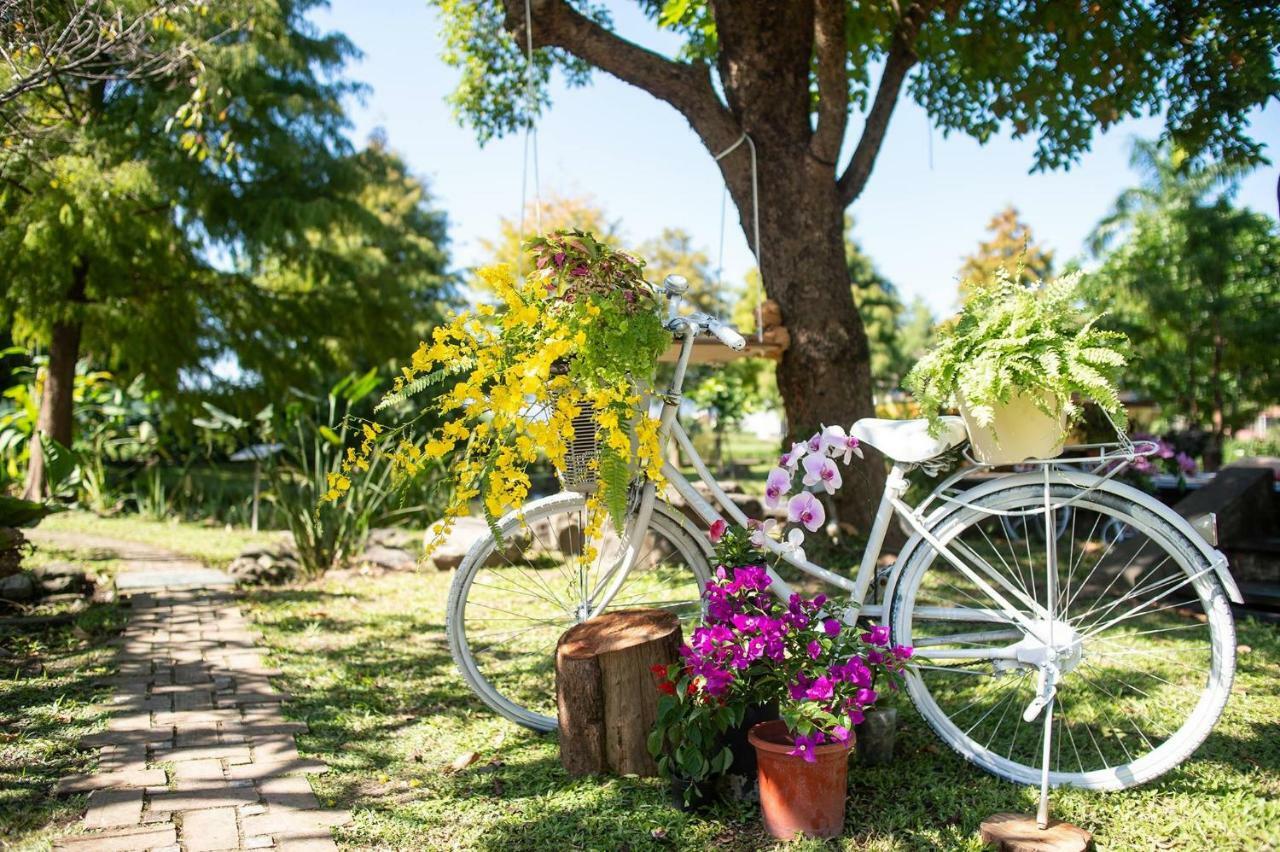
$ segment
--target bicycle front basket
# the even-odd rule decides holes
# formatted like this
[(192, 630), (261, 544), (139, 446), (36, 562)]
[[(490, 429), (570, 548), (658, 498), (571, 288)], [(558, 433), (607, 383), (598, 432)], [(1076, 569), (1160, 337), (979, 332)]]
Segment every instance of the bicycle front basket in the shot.
[(596, 461), (598, 457), (597, 424), (595, 412), (588, 407), (584, 407), (583, 411), (574, 417), (571, 422), (573, 437), (566, 452), (563, 469), (559, 474), (564, 489), (586, 494), (595, 490), (597, 482)]

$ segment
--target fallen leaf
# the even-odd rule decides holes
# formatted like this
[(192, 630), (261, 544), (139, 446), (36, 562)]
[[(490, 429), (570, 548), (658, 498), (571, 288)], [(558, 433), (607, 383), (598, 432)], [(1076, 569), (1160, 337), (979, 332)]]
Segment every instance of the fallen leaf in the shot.
[(494, 777), (492, 784), (492, 792), (494, 797), (501, 798), (504, 793), (504, 786), (500, 778)]
[(1237, 645), (1237, 653), (1242, 654), (1248, 654), (1252, 652), (1251, 646), (1243, 644)]
[(479, 757), (478, 753), (474, 751), (469, 751), (457, 756), (450, 765), (450, 769), (455, 772), (464, 769), (474, 763)]

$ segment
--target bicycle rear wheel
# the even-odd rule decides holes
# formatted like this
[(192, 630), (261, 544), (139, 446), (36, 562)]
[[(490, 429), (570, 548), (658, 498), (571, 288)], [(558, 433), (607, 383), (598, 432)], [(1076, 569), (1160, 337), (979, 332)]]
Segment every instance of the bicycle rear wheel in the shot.
[[(594, 544), (596, 559), (584, 560), (586, 519), (585, 498), (575, 493), (563, 493), (531, 502), (501, 521), (502, 546), (488, 533), (473, 546), (454, 577), (447, 606), (446, 629), (451, 652), (463, 678), (488, 706), (511, 721), (541, 732), (556, 728), (554, 645), (565, 630), (595, 614), (615, 609), (664, 608), (688, 620), (700, 615), (700, 594), (710, 575), (706, 555), (689, 520), (663, 504), (656, 504), (647, 531), (632, 553), (630, 567), (621, 564), (629, 541), (608, 527)], [(620, 587), (614, 590), (620, 569), (628, 571)], [(614, 597), (605, 604), (603, 598), (611, 591)]]
[[(917, 662), (907, 687), (922, 715), (949, 746), (985, 770), (1019, 783), (1040, 783), (1045, 728), (1041, 718), (1023, 719), (1039, 692), (1042, 665), (1046, 659), (1061, 673), (1052, 705), (1050, 783), (1113, 791), (1149, 781), (1184, 761), (1208, 735), (1228, 699), (1234, 672), (1234, 628), (1226, 594), (1202, 552), (1178, 528), (1134, 499), (1103, 489), (1085, 492), (1060, 480), (1046, 491), (1043, 485), (1013, 485), (954, 509), (932, 523), (929, 531), (983, 581), (979, 583), (926, 543), (912, 554), (896, 586), (892, 608), (893, 641), (917, 648)], [(1046, 542), (1045, 529), (1058, 530), (1057, 513), (1071, 512), (1066, 528)], [(989, 589), (1012, 604), (1020, 619), (1004, 614)], [(1008, 524), (1009, 517), (1040, 520)]]

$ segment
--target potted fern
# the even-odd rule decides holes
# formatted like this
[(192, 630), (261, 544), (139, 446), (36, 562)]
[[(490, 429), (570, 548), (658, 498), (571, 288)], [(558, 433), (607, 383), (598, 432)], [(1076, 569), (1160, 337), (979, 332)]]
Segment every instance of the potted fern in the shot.
[(954, 404), (964, 418), (976, 459), (987, 464), (1013, 464), (1029, 458), (1051, 458), (1061, 454), (1069, 425), (1082, 415), (1076, 397), (1092, 400), (1121, 427), (1125, 416), (1113, 379), (1115, 371), (1127, 362), (1123, 353), (1128, 340), (1121, 334), (1095, 328), (1098, 315), (1088, 316), (1078, 294), (1079, 273), (1029, 286), (1018, 284), (1001, 268), (989, 286), (974, 290), (957, 316), (939, 328), (933, 347), (912, 369), (903, 384), (914, 394), (929, 419), (932, 434), (940, 432), (939, 410)]

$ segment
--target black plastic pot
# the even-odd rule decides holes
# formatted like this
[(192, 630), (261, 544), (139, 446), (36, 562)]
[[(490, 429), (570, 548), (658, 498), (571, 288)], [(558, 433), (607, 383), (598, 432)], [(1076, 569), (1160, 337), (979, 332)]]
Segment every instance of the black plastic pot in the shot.
[(672, 778), (669, 783), (671, 805), (679, 810), (686, 812), (696, 812), (706, 810), (718, 800), (714, 779), (707, 779), (697, 783), (687, 779)]
[(896, 742), (898, 715), (895, 707), (867, 710), (864, 721), (855, 727), (857, 760), (862, 766), (880, 766), (892, 763)]
[(751, 705), (746, 708), (741, 725), (726, 732), (720, 741), (729, 747), (732, 755), (732, 761), (729, 768), (721, 780), (720, 785), (725, 796), (738, 801), (757, 801), (757, 755), (747, 736), (750, 729), (760, 722), (776, 720), (780, 718), (776, 702), (764, 705)]

